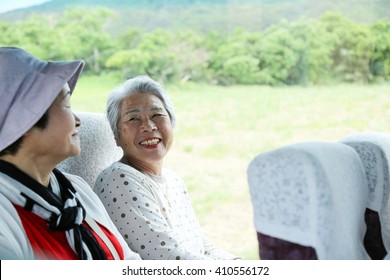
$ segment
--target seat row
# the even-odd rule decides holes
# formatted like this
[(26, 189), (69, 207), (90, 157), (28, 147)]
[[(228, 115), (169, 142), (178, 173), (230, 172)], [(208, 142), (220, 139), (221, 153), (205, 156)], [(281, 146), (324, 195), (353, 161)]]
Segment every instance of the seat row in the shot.
[(317, 141), (292, 144), (259, 154), (249, 164), (247, 173), (254, 214), (254, 223), (257, 233), (260, 259), (380, 259), (389, 258), (390, 240), (389, 166), (390, 152), (390, 134), (375, 132), (358, 132), (336, 142)]

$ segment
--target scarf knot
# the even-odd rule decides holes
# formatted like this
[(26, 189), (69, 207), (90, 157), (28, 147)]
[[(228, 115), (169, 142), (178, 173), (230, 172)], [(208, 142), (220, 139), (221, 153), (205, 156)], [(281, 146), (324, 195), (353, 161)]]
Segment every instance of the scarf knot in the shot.
[(84, 219), (86, 214), (85, 210), (78, 201), (76, 198), (78, 205), (76, 206), (64, 208), (59, 216), (53, 213), (49, 221), (49, 226), (50, 230), (54, 231), (58, 230), (61, 231), (65, 231), (73, 229), (76, 225), (79, 226), (81, 225)]

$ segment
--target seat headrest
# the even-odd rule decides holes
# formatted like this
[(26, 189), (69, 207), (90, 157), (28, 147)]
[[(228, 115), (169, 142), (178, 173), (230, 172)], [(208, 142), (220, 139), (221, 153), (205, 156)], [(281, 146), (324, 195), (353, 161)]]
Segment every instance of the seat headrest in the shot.
[(367, 208), (377, 212), (379, 216), (383, 241), (385, 247), (387, 251), (390, 251), (390, 173), (390, 134), (379, 132), (371, 132), (362, 132), (354, 133), (340, 140), (340, 142), (345, 144), (355, 149), (363, 164), (368, 182), (369, 198)]
[(255, 228), (259, 232), (305, 246), (311, 246), (315, 249), (319, 259), (364, 259), (368, 258), (363, 246), (363, 240), (365, 229), (364, 216), (367, 200), (367, 190), (364, 169), (356, 152), (351, 148), (340, 143), (328, 142), (306, 142), (287, 146), (260, 154), (251, 161), (248, 168), (248, 181), (254, 210)]

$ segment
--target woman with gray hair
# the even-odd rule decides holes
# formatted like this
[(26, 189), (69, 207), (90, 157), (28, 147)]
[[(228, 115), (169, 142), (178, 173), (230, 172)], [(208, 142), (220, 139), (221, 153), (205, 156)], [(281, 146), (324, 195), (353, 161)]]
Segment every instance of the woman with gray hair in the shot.
[(140, 259), (139, 255), (131, 251), (106, 212), (104, 207), (89, 185), (79, 177), (61, 172), (55, 168), (58, 163), (71, 156), (77, 156), (80, 152), (79, 128), (81, 124), (79, 118), (71, 111), (70, 98), (84, 65), (82, 60), (59, 62), (49, 62), (39, 59), (22, 49), (11, 47), (0, 47), (0, 214), (0, 259)]
[(142, 259), (171, 259), (176, 260), (205, 259), (236, 259), (237, 257), (216, 248), (207, 241), (202, 231), (191, 206), (185, 183), (173, 172), (163, 167), (163, 161), (173, 144), (173, 131), (176, 121), (172, 103), (161, 85), (147, 76), (139, 76), (128, 80), (121, 86), (111, 93), (107, 102), (107, 115), (117, 143), (123, 149), (123, 157), (100, 173), (96, 181), (94, 189), (102, 201), (113, 221), (132, 250), (140, 254)]

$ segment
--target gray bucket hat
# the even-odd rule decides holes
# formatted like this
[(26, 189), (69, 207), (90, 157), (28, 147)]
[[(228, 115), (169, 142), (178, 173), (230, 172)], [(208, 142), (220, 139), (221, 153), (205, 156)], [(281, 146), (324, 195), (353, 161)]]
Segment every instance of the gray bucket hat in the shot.
[(80, 74), (84, 66), (84, 61), (80, 60), (57, 62), (49, 62), (39, 59), (22, 49), (13, 47), (0, 47), (0, 152), (13, 143), (26, 133), (43, 115), (51, 105), (60, 92), (65, 83), (68, 82), (72, 94)]

